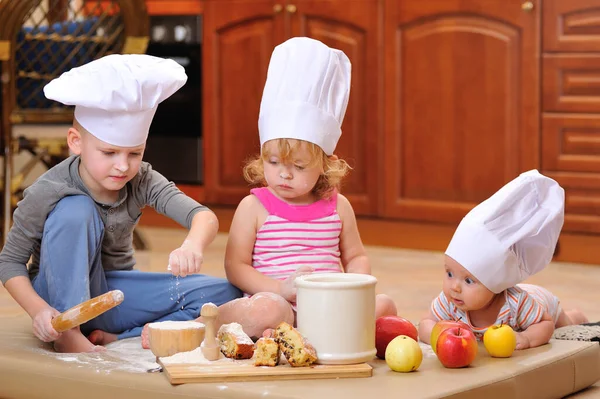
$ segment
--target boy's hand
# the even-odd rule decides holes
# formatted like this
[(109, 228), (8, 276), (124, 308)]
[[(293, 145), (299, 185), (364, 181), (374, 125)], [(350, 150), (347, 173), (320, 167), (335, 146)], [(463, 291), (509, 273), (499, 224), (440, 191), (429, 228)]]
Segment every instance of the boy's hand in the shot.
[(36, 337), (44, 342), (51, 342), (57, 340), (61, 334), (56, 331), (51, 324), (51, 320), (56, 316), (60, 314), (57, 310), (51, 307), (48, 307), (41, 310), (34, 316), (33, 321), (33, 332)]
[(203, 257), (202, 248), (198, 245), (191, 242), (192, 241), (185, 240), (181, 247), (170, 253), (169, 260), (169, 265), (168, 269), (172, 272), (173, 275), (184, 277), (190, 274), (194, 274), (199, 272), (203, 261)]
[(280, 290), (279, 295), (281, 296), (289, 302), (293, 304), (296, 300), (296, 292), (297, 290), (294, 284), (295, 279), (300, 276), (310, 274), (315, 270), (311, 267), (307, 266), (303, 266), (298, 268), (294, 273), (284, 280), (280, 282)]

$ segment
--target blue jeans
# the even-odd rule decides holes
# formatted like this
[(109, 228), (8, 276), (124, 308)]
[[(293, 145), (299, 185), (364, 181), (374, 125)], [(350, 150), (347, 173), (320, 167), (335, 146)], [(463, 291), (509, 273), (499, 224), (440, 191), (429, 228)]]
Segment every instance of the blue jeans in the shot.
[(121, 339), (140, 335), (144, 325), (149, 322), (172, 320), (191, 320), (197, 318), (204, 303), (209, 302), (219, 305), (240, 297), (242, 293), (225, 279), (201, 275), (193, 275), (185, 277), (176, 277), (169, 273), (155, 273), (136, 271), (104, 271), (101, 260), (101, 248), (104, 231), (104, 224), (91, 198), (82, 195), (65, 197), (57, 205), (47, 218), (41, 243), (39, 273), (32, 281), (35, 291), (54, 308), (62, 312), (86, 300), (112, 290), (119, 289), (124, 293), (124, 301), (118, 306), (82, 325), (81, 330), (86, 335), (97, 329), (116, 334)]

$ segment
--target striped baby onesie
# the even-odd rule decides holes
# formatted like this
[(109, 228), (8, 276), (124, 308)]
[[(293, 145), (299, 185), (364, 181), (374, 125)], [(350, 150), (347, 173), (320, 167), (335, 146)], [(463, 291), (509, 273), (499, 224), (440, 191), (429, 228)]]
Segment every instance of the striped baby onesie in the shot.
[[(505, 299), (505, 303), (501, 309), (494, 324), (508, 324), (517, 332), (525, 330), (531, 325), (541, 321), (544, 311), (547, 311), (556, 323), (560, 313), (559, 299), (546, 289), (539, 286), (527, 284), (519, 284), (504, 291)], [(456, 307), (453, 303), (449, 302), (443, 292), (432, 302), (431, 309), (434, 316), (439, 320), (460, 320), (468, 324), (478, 339), (481, 340), (488, 327), (474, 327), (469, 318), (468, 313)]]
[(343, 272), (340, 259), (340, 251), (339, 246), (342, 224), (337, 211), (337, 191), (328, 199), (324, 199), (308, 205), (291, 205), (276, 197), (267, 187), (250, 190), (257, 197), (269, 214), (264, 223), (257, 232), (252, 259), (252, 266), (263, 274), (275, 279), (284, 280), (302, 266), (311, 266), (316, 273), (330, 273)]

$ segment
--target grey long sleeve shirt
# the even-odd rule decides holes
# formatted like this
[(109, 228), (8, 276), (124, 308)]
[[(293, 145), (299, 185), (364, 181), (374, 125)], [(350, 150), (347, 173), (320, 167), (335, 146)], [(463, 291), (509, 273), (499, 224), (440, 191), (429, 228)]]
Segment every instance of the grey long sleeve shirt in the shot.
[[(135, 264), (133, 245), (133, 230), (141, 215), (141, 210), (147, 205), (151, 206), (159, 213), (169, 217), (188, 229), (195, 214), (208, 208), (185, 195), (172, 183), (159, 173), (153, 170), (150, 164), (142, 162), (139, 172), (120, 192), (116, 203), (110, 205), (94, 202), (104, 223), (105, 229), (101, 252), (103, 266), (105, 270), (131, 270)], [(45, 173), (24, 191), (24, 198), (18, 204), (13, 216), (13, 225), (7, 237), (7, 241), (0, 254), (0, 280), (4, 284), (10, 279), (16, 276), (28, 276), (32, 279), (39, 272), (40, 254), (40, 246), (47, 217), (62, 198), (73, 195), (86, 195), (91, 197), (79, 174), (80, 156), (71, 156)], [(31, 257), (31, 261), (28, 271), (27, 264)]]

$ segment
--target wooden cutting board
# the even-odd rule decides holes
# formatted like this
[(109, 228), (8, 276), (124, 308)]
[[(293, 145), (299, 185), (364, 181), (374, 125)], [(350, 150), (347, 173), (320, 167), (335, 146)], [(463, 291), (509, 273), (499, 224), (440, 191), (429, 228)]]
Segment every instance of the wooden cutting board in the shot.
[(360, 378), (372, 376), (372, 367), (366, 363), (350, 365), (315, 365), (307, 367), (292, 367), (287, 363), (272, 367), (255, 367), (252, 360), (238, 360), (227, 362), (212, 362), (208, 364), (164, 364), (159, 361), (170, 383), (174, 385), (187, 383), (248, 381), (271, 380), (325, 379), (344, 378)]

